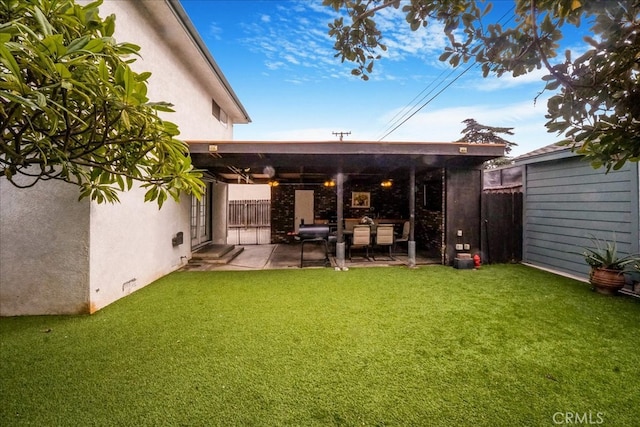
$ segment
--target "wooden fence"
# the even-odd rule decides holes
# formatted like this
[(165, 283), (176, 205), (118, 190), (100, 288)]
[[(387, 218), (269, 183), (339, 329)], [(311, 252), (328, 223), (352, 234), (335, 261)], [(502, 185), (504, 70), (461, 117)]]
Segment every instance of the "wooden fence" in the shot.
[(482, 196), (482, 235), (485, 251), (483, 263), (500, 263), (519, 262), (522, 258), (522, 234), (523, 194), (519, 192), (485, 192)]
[(235, 200), (229, 201), (228, 220), (229, 233), (228, 234), (227, 243), (232, 244), (266, 244), (270, 243), (271, 213), (271, 204), (269, 199), (262, 200)]

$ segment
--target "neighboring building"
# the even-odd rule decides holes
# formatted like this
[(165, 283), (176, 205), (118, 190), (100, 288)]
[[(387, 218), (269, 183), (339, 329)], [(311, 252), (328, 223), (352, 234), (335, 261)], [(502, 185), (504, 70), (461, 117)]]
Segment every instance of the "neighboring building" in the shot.
[(551, 145), (516, 158), (515, 167), (521, 169), (524, 196), (523, 217), (523, 262), (582, 280), (588, 279), (589, 268), (585, 262), (583, 255), (584, 247), (591, 246), (590, 237), (609, 240), (615, 239), (621, 254), (640, 253), (640, 210), (639, 206), (640, 190), (639, 163), (627, 162), (623, 168), (606, 173), (605, 168), (595, 169), (580, 156), (563, 146)]
[[(144, 190), (137, 189), (121, 194), (119, 204), (97, 204), (86, 199), (78, 201), (78, 188), (71, 184), (49, 181), (27, 189), (17, 189), (4, 180), (0, 180), (0, 315), (63, 314), (91, 313), (183, 266), (191, 256), (192, 248), (207, 242), (226, 242), (227, 184), (210, 182), (203, 202), (184, 196), (179, 204), (169, 199), (160, 211), (155, 203), (144, 203)], [(134, 65), (137, 71), (151, 71), (148, 96), (151, 100), (172, 102), (176, 111), (168, 118), (179, 126), (182, 140), (232, 140), (234, 124), (250, 122), (248, 115), (189, 20), (178, 0), (123, 0), (105, 2), (100, 8), (101, 16), (116, 14), (116, 39), (141, 45), (141, 56)]]

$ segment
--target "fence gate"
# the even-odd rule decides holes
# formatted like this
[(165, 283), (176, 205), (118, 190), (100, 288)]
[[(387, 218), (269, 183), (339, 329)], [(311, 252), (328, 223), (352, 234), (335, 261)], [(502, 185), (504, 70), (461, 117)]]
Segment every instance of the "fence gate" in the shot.
[(489, 193), (485, 192), (482, 196), (482, 233), (486, 259), (482, 262), (499, 263), (519, 262), (522, 258), (522, 220), (523, 196), (521, 192), (503, 193)]
[(229, 214), (228, 223), (229, 231), (227, 241), (228, 244), (269, 244), (271, 240), (270, 200), (266, 199), (264, 200), (233, 200), (229, 201)]

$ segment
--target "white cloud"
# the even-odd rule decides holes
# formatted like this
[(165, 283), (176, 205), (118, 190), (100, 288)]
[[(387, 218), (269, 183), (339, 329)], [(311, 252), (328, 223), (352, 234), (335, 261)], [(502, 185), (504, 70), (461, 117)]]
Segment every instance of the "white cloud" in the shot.
[[(327, 34), (328, 29), (327, 24), (331, 16), (331, 9), (308, 1), (298, 2), (287, 2), (287, 8), (279, 5), (270, 10), (269, 14), (263, 14), (258, 18), (262, 21), (242, 26), (246, 35), (241, 42), (253, 51), (266, 57), (265, 65), (271, 69), (277, 64), (283, 81), (294, 80), (318, 81), (335, 74), (345, 77), (350, 69), (335, 58), (332, 48), (333, 42)], [(280, 66), (287, 63), (286, 69)]]
[(286, 55), (284, 55), (283, 58), (288, 62), (295, 65), (299, 65), (301, 63), (293, 56), (295, 55), (288, 54)]
[(508, 89), (530, 84), (537, 84), (541, 90), (544, 89), (545, 83), (541, 78), (549, 74), (548, 70), (545, 68), (540, 68), (521, 76), (515, 77), (509, 74), (505, 74), (500, 77), (490, 76), (473, 80), (469, 83), (473, 88), (482, 91), (491, 91)]
[(444, 35), (442, 26), (437, 23), (431, 25), (426, 28), (422, 28), (416, 31), (411, 31), (406, 22), (404, 25), (400, 24), (397, 28), (387, 31), (382, 42), (388, 46), (388, 50), (385, 55), (391, 59), (403, 59), (407, 56), (415, 56), (425, 59), (437, 61), (439, 54), (444, 51), (446, 44), (446, 39)]
[[(313, 1), (287, 2), (288, 8), (279, 5), (256, 17), (258, 21), (241, 25), (247, 36), (241, 41), (254, 52), (264, 55), (270, 64), (288, 63), (287, 71), (282, 74), (283, 80), (293, 78), (300, 79), (299, 74), (304, 74), (308, 81), (317, 81), (324, 80), (329, 76), (340, 78), (349, 78), (352, 69), (356, 65), (347, 61), (343, 63), (335, 56), (336, 52), (333, 48), (334, 40), (328, 36), (328, 23), (338, 14), (330, 8)], [(442, 27), (438, 22), (414, 32), (409, 28), (401, 11), (387, 7), (376, 15), (376, 20), (384, 35), (383, 42), (389, 46), (388, 50), (382, 53), (384, 59), (376, 64), (375, 71), (369, 78), (377, 80), (394, 80), (405, 81), (409, 77), (394, 70), (393, 63), (401, 63), (405, 60), (419, 58), (424, 62), (441, 66), (437, 58), (446, 43)]]
[(320, 127), (312, 127), (308, 128), (293, 129), (269, 131), (263, 134), (262, 135), (263, 140), (286, 141), (326, 141), (333, 140), (332, 132), (336, 130), (335, 129)]
[[(464, 127), (463, 120), (472, 118), (483, 124), (491, 126), (512, 127), (515, 135), (506, 135), (505, 139), (517, 143), (509, 155), (517, 156), (561, 140), (558, 136), (547, 132), (545, 126), (546, 100), (541, 100), (535, 106), (529, 101), (511, 103), (498, 106), (487, 104), (478, 104), (461, 107), (453, 107), (418, 113), (389, 136), (383, 141), (452, 142), (458, 140)], [(333, 141), (332, 131), (351, 131), (351, 135), (345, 139), (363, 141), (377, 141), (391, 118), (395, 116), (398, 110), (392, 110), (377, 119), (368, 117), (366, 113), (360, 116), (354, 115), (347, 118), (325, 115), (311, 120), (303, 114), (299, 118), (294, 111), (290, 120), (280, 128), (272, 118), (267, 117), (255, 118), (267, 122), (267, 129), (250, 126), (240, 126), (235, 129), (236, 139), (288, 141)], [(300, 126), (300, 122), (309, 123), (316, 121), (317, 125)]]
[[(436, 23), (412, 33), (400, 10), (385, 9), (375, 17), (390, 49), (376, 65), (370, 81), (366, 83), (349, 74), (354, 65), (334, 57), (333, 40), (328, 37), (328, 24), (338, 14), (318, 1), (306, 1), (262, 2), (268, 9), (253, 16), (253, 23), (241, 26), (246, 32), (242, 43), (260, 56), (262, 64), (256, 71), (269, 77), (269, 88), (282, 95), (281, 100), (277, 94), (268, 108), (253, 110), (249, 102), (245, 101), (253, 120), (252, 125), (235, 127), (234, 132), (237, 139), (319, 141), (333, 140), (332, 131), (353, 131), (347, 139), (375, 141), (384, 134), (385, 128), (397, 110), (390, 110), (384, 115), (379, 113), (396, 105), (403, 105), (402, 96), (410, 99), (431, 82), (450, 81), (463, 70), (456, 70), (448, 77), (451, 67), (437, 59), (447, 42), (441, 27)], [(473, 68), (440, 97), (385, 139), (391, 141), (451, 142), (460, 138), (464, 119), (473, 118), (486, 125), (513, 127), (515, 135), (506, 138), (518, 144), (511, 155), (522, 154), (561, 139), (545, 132), (546, 92), (534, 106), (533, 98), (544, 86), (542, 70), (517, 78), (506, 75), (501, 78), (481, 78), (477, 68)], [(292, 103), (293, 93), (301, 99), (312, 100), (308, 104)], [(438, 103), (449, 107), (435, 109)], [(442, 85), (437, 87), (430, 97), (441, 89)], [(256, 105), (267, 104), (261, 98)], [(265, 16), (269, 17), (268, 26), (264, 20)]]
[(221, 40), (222, 38), (221, 36), (223, 32), (222, 28), (216, 23), (212, 21), (209, 25), (208, 31), (208, 35), (214, 39), (215, 40)]
[(277, 70), (283, 68), (285, 65), (285, 63), (280, 61), (265, 61), (265, 66), (270, 70)]
[[(547, 132), (545, 126), (546, 100), (540, 99), (535, 106), (532, 101), (526, 101), (500, 105), (480, 104), (461, 107), (454, 107), (425, 112), (419, 112), (390, 135), (383, 140), (388, 141), (413, 141), (450, 142), (458, 140), (464, 127), (462, 121), (468, 118), (472, 118), (482, 124), (490, 126), (513, 127), (514, 135), (504, 138), (518, 144), (513, 150), (511, 155), (518, 155), (555, 142), (561, 138)], [(392, 110), (379, 120), (381, 124), (386, 124), (395, 116), (398, 110)], [(374, 135), (370, 133), (367, 139), (376, 140), (383, 135), (379, 134)], [(383, 125), (382, 129), (387, 130)]]
[(297, 79), (286, 79), (285, 82), (290, 83), (294, 85), (301, 85), (305, 82), (303, 80)]

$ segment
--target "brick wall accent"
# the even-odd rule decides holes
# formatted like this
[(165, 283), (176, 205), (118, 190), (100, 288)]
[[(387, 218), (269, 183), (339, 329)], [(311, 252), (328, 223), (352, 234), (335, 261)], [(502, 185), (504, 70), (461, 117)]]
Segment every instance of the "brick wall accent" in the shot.
[[(408, 180), (395, 180), (392, 188), (383, 188), (377, 183), (368, 183), (346, 180), (344, 184), (344, 218), (360, 218), (365, 215), (375, 218), (386, 218), (409, 219)], [(336, 187), (325, 187), (320, 184), (282, 184), (271, 189), (271, 243), (290, 243), (295, 240), (287, 234), (294, 230), (295, 203), (295, 190), (314, 190), (314, 210), (316, 220), (328, 219), (336, 210), (337, 200)], [(442, 231), (442, 170), (437, 170), (432, 173), (416, 177), (416, 227), (415, 234), (417, 249), (426, 250), (440, 257)], [(371, 208), (351, 208), (351, 193), (353, 192), (371, 192)]]

